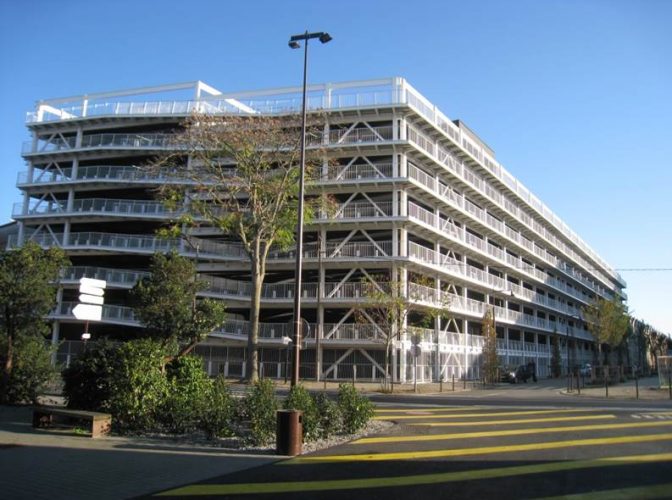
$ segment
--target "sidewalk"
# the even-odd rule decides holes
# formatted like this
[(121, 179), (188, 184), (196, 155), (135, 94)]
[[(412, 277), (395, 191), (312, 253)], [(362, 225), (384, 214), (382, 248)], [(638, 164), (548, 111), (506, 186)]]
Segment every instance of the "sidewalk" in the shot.
[[(631, 399), (650, 400), (670, 400), (670, 394), (667, 387), (660, 389), (658, 376), (639, 378), (637, 382), (633, 379), (625, 382), (608, 386), (608, 397), (611, 399)], [(583, 397), (606, 398), (606, 391), (604, 385), (596, 385), (592, 386), (582, 387), (579, 395), (575, 385), (570, 393), (566, 388), (562, 393), (572, 396)]]
[(112, 436), (95, 439), (63, 431), (32, 428), (32, 409), (25, 407), (0, 406), (0, 482), (2, 489), (1, 497), (15, 499), (114, 499), (134, 497), (194, 481), (271, 463), (281, 458), (271, 455), (236, 454), (212, 447), (178, 443), (162, 440)]

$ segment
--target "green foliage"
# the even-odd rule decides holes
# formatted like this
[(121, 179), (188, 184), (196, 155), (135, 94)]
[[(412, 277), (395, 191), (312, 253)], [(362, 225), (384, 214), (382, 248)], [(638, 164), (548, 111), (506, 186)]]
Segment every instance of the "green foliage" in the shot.
[(228, 385), (223, 376), (218, 376), (211, 385), (209, 397), (203, 413), (200, 427), (204, 430), (210, 439), (217, 437), (228, 437), (234, 435), (235, 412), (235, 403), (231, 395)]
[[(26, 336), (18, 337), (15, 343), (14, 350), (14, 364), (6, 388), (5, 401), (9, 403), (37, 402), (37, 397), (44, 385), (54, 379), (56, 372), (51, 363), (51, 359), (54, 349), (48, 346), (43, 338), (39, 336)], [(0, 344), (4, 343), (7, 339), (1, 339)]]
[(136, 313), (141, 322), (146, 326), (145, 332), (153, 339), (161, 340), (166, 346), (178, 345), (178, 351), (171, 354), (185, 354), (206, 335), (220, 326), (225, 318), (224, 305), (219, 301), (197, 298), (197, 293), (207, 288), (207, 283), (196, 279), (196, 267), (191, 261), (172, 252), (168, 254), (155, 254), (150, 265), (150, 275), (137, 283), (131, 293), (137, 302)]
[(318, 438), (327, 438), (340, 432), (342, 428), (342, 415), (339, 407), (337, 403), (329, 398), (325, 392), (317, 394), (314, 398), (315, 406), (317, 411), (318, 421), (318, 425), (317, 432)]
[(108, 412), (111, 389), (112, 370), (116, 359), (118, 347), (107, 340), (101, 340), (96, 342), (87, 343), (85, 350), (72, 361), (69, 367), (64, 369), (62, 373), (64, 384), (63, 392), (69, 408)]
[(551, 367), (551, 375), (555, 378), (560, 377), (562, 370), (562, 359), (560, 349), (560, 342), (556, 331), (556, 333), (552, 338)]
[(494, 310), (490, 307), (488, 307), (483, 318), (482, 329), (482, 334), (484, 338), (484, 342), (482, 354), (482, 360), (483, 374), (485, 383), (492, 384), (498, 382), (498, 366), (499, 362), (497, 354), (497, 340), (494, 313)]
[(320, 418), (315, 401), (308, 391), (301, 385), (296, 385), (291, 388), (287, 397), (284, 402), (284, 409), (291, 409), (303, 411), (303, 435), (304, 441), (311, 441), (318, 438), (318, 431), (320, 422)]
[(162, 407), (169, 389), (167, 378), (161, 370), (166, 353), (161, 343), (150, 339), (142, 339), (125, 343), (119, 348), (113, 369), (110, 387), (110, 410), (113, 415), (113, 425), (121, 432), (136, 432), (157, 429), (159, 411)]
[(593, 303), (587, 306), (582, 309), (583, 317), (598, 346), (598, 351), (602, 352), (602, 345), (605, 344), (611, 349), (619, 345), (627, 332), (629, 321), (627, 307), (615, 296), (611, 301), (597, 296)]
[(354, 433), (365, 427), (368, 422), (374, 415), (374, 408), (372, 403), (364, 396), (358, 393), (353, 384), (344, 383), (339, 385), (338, 397), (337, 401), (342, 415), (343, 427), (343, 432), (350, 434)]
[[(2, 348), (0, 355), (3, 366), (2, 376), (0, 378), (0, 402), (7, 402), (9, 394), (9, 382), (14, 365), (17, 361), (16, 354), (19, 338), (23, 336), (40, 338), (49, 331), (44, 318), (56, 303), (56, 292), (59, 270), (69, 263), (61, 249), (53, 248), (45, 251), (34, 243), (28, 243), (20, 249), (0, 252), (0, 336)], [(23, 380), (27, 375), (24, 371), (21, 376)], [(24, 344), (24, 349), (33, 344)], [(29, 367), (24, 361), (23, 368)]]
[(167, 367), (166, 375), (168, 391), (159, 411), (159, 419), (166, 431), (179, 434), (194, 431), (199, 425), (205, 412), (206, 407), (210, 404), (208, 400), (212, 393), (212, 382), (204, 370), (202, 358), (194, 356), (183, 356), (172, 361)]
[(268, 379), (260, 379), (253, 383), (250, 391), (243, 400), (240, 410), (240, 418), (249, 425), (249, 440), (253, 445), (258, 446), (267, 444), (274, 439), (276, 430), (276, 414), (278, 407), (278, 403), (275, 396), (273, 383)]

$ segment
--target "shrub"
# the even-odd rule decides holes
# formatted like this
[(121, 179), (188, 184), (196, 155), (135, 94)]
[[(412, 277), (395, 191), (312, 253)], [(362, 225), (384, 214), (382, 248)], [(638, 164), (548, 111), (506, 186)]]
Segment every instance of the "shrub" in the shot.
[(318, 435), (319, 420), (319, 416), (315, 402), (311, 395), (302, 385), (296, 385), (291, 388), (287, 397), (284, 402), (284, 409), (291, 409), (303, 411), (302, 425), (303, 429), (303, 437), (304, 441), (309, 441), (317, 439)]
[(204, 370), (202, 358), (194, 356), (183, 356), (172, 361), (166, 368), (167, 395), (160, 406), (159, 419), (166, 431), (173, 433), (185, 433), (195, 430), (198, 426), (208, 404), (208, 398), (211, 394), (212, 382)]
[(318, 438), (326, 438), (338, 434), (342, 429), (342, 417), (340, 409), (337, 403), (329, 398), (326, 393), (319, 393), (314, 397), (315, 405), (318, 417), (318, 428), (317, 430)]
[(88, 343), (84, 351), (72, 361), (69, 367), (64, 369), (62, 373), (64, 384), (63, 394), (66, 398), (68, 407), (77, 409), (93, 411), (109, 411), (110, 389), (112, 370), (117, 354), (118, 347), (107, 340), (102, 340), (94, 343)]
[(116, 429), (122, 432), (142, 431), (153, 430), (157, 428), (157, 415), (165, 400), (168, 390), (167, 378), (162, 372), (162, 368), (165, 357), (165, 350), (159, 342), (148, 339), (127, 342), (119, 348), (114, 365), (110, 385), (110, 410), (113, 415), (113, 423)]
[(353, 384), (348, 384), (344, 383), (339, 385), (338, 398), (338, 403), (343, 419), (343, 432), (350, 434), (354, 433), (363, 428), (374, 415), (374, 409), (373, 405), (368, 399), (357, 392)]
[(278, 404), (276, 399), (272, 382), (268, 379), (260, 379), (254, 383), (250, 391), (245, 397), (241, 406), (241, 413), (240, 418), (246, 422), (249, 426), (249, 434), (248, 439), (250, 443), (256, 446), (261, 446), (269, 443), (275, 438), (276, 424), (276, 413), (278, 408)]
[(208, 403), (205, 407), (200, 426), (206, 433), (210, 439), (217, 437), (226, 437), (234, 435), (235, 413), (235, 405), (228, 386), (223, 376), (218, 376), (211, 385)]
[(10, 403), (37, 402), (37, 396), (46, 384), (54, 379), (56, 372), (51, 363), (53, 348), (47, 345), (44, 339), (40, 336), (23, 335), (17, 338), (14, 345), (13, 366), (6, 389), (6, 401)]

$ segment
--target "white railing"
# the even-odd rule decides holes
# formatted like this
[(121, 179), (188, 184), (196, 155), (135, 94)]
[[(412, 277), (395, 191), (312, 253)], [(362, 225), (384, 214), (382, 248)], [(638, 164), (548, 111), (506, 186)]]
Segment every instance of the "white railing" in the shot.
[(518, 271), (536, 279), (545, 284), (585, 302), (586, 298), (575, 289), (568, 286), (563, 282), (556, 279), (525, 263), (520, 257), (516, 258), (482, 239), (468, 232), (462, 232), (449, 225), (447, 231), (437, 223), (438, 216), (435, 214), (409, 201), (408, 204), (408, 211), (409, 217), (413, 218), (436, 229), (440, 232), (446, 234), (459, 243), (475, 248), (481, 252), (504, 262)]
[(319, 217), (322, 219), (342, 219), (351, 218), (374, 217), (388, 217), (392, 215), (392, 202), (387, 201), (379, 202), (375, 202), (375, 205), (368, 201), (359, 201), (357, 202), (351, 202), (341, 205), (336, 209), (335, 214), (324, 214)]
[(79, 146), (75, 137), (71, 137), (63, 138), (59, 136), (38, 140), (37, 147), (34, 151), (32, 141), (24, 142), (22, 149), (22, 154), (41, 153), (47, 153), (56, 151), (67, 150), (95, 148), (119, 148), (126, 149), (131, 148), (164, 149), (169, 147), (176, 148), (177, 146), (172, 143), (174, 136), (170, 134), (157, 133), (137, 134), (126, 134), (109, 133), (103, 134), (84, 135)]
[(109, 286), (130, 287), (134, 286), (137, 281), (145, 277), (149, 276), (149, 272), (104, 268), (89, 266), (73, 266), (65, 269), (61, 278), (61, 283), (74, 282), (78, 282), (79, 279), (84, 277), (105, 280)]
[(365, 127), (350, 129), (338, 129), (329, 131), (329, 145), (343, 144), (366, 143), (371, 142), (388, 141), (393, 139), (393, 130), (392, 126), (380, 126), (376, 127)]
[(321, 180), (347, 180), (358, 179), (387, 178), (392, 177), (392, 163), (380, 163), (370, 164), (366, 163), (364, 164), (353, 164), (348, 166), (340, 165), (330, 166), (326, 175)]
[(19, 172), (17, 179), (17, 186), (57, 183), (71, 183), (80, 181), (107, 182), (115, 181), (163, 183), (170, 182), (185, 184), (189, 183), (189, 179), (179, 178), (172, 174), (168, 176), (161, 172), (150, 172), (139, 167), (131, 166), (112, 166), (101, 165), (97, 166), (80, 166), (74, 177), (71, 168), (60, 170), (35, 170), (32, 179), (29, 178), (29, 172)]
[[(106, 322), (117, 323), (128, 325), (138, 326), (139, 322), (135, 317), (133, 308), (115, 305), (106, 304), (102, 306), (102, 320)], [(56, 309), (49, 314), (49, 317), (53, 319), (75, 319), (72, 311), (80, 302), (63, 302), (56, 307)]]
[[(439, 154), (434, 153), (437, 144), (430, 144), (431, 140), (416, 130), (412, 125), (408, 125), (408, 132), (409, 140), (417, 145), (421, 149), (438, 161), (448, 167), (459, 176), (487, 196), (496, 193), (483, 179), (463, 163), (453, 158), (451, 154), (445, 150), (440, 150)], [(546, 238), (554, 243), (554, 245), (578, 262), (585, 268), (592, 269), (585, 259), (580, 256), (569, 247), (539, 225), (542, 230), (538, 234)], [(528, 227), (532, 228), (533, 219), (521, 210), (504, 196), (498, 193), (491, 199), (501, 205), (503, 200), (505, 208), (509, 211), (517, 218), (525, 223)], [(594, 269), (594, 274), (604, 281), (608, 286), (609, 281), (598, 271)]]
[(70, 209), (63, 204), (57, 204), (43, 200), (39, 201), (24, 214), (22, 204), (18, 203), (13, 206), (13, 217), (41, 215), (75, 215), (79, 214), (84, 215), (101, 214), (128, 215), (148, 217), (162, 217), (175, 215), (182, 212), (167, 209), (163, 203), (154, 201), (144, 201), (113, 199), (96, 199), (82, 199), (74, 200)]
[[(208, 98), (197, 100), (149, 101), (137, 102), (91, 102), (84, 105), (67, 106), (56, 109), (46, 105), (38, 105), (38, 111), (27, 113), (26, 123), (34, 123), (69, 120), (85, 117), (108, 116), (127, 116), (180, 115), (185, 116), (195, 112), (214, 114), (254, 114), (258, 113), (273, 114), (295, 113), (300, 111), (302, 102), (300, 91), (293, 97), (279, 97), (272, 94), (268, 96), (256, 98), (252, 97), (234, 96), (230, 98)], [(315, 95), (311, 92), (306, 101), (307, 110), (338, 109), (357, 107), (390, 105), (404, 102), (401, 91), (387, 84), (387, 88), (376, 90), (366, 90), (366, 85), (361, 86), (362, 90), (345, 92), (331, 90), (327, 93)]]

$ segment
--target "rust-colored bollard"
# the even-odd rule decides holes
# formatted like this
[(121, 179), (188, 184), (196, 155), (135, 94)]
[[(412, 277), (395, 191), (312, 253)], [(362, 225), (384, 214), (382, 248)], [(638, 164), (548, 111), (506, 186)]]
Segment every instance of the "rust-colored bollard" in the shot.
[(302, 420), (303, 412), (298, 410), (277, 410), (277, 416), (276, 439), (276, 453), (279, 455), (295, 456), (302, 454), (302, 443), (303, 439)]

